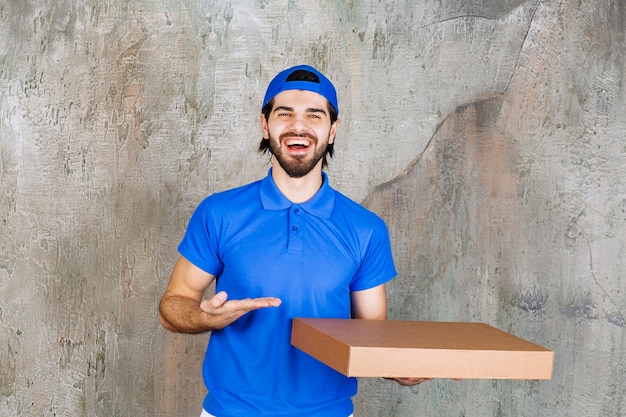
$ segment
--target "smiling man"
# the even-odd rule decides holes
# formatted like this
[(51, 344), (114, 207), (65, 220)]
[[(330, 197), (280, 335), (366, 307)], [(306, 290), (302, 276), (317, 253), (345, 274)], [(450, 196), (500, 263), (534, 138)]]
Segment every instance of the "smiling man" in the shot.
[[(244, 186), (208, 196), (195, 210), (179, 248), (180, 255), (160, 304), (160, 321), (167, 330), (186, 333), (212, 332), (202, 371), (208, 392), (203, 405), (203, 416), (229, 417), (256, 416), (349, 417), (353, 411), (352, 397), (357, 393), (357, 379), (346, 377), (290, 345), (291, 321), (295, 317), (386, 319), (385, 283), (396, 275), (386, 225), (379, 217), (333, 189), (323, 169), (332, 153), (339, 120), (336, 90), (330, 81), (313, 67), (302, 65), (280, 72), (269, 84), (262, 106), (260, 122), (263, 133), (260, 150), (271, 152), (271, 167), (266, 178)], [(203, 301), (204, 290), (216, 279), (216, 294)], [(399, 382), (408, 385), (419, 383), (421, 379), (406, 379)]]

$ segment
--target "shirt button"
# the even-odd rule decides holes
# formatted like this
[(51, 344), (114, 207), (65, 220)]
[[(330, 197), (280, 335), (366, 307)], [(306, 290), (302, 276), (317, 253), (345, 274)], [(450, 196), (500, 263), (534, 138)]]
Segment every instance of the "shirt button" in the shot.
[(298, 214), (300, 211), (297, 207), (294, 211), (295, 214)]
[(293, 226), (292, 229), (295, 233), (296, 232), (298, 228), (296, 227), (298, 226)]

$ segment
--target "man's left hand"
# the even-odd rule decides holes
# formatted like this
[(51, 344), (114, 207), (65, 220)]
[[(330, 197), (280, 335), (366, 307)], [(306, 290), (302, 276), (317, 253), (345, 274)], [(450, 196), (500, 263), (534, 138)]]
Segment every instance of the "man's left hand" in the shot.
[(434, 378), (423, 378), (407, 377), (404, 377), (400, 378), (391, 378), (398, 382), (400, 385), (407, 386), (414, 386), (422, 383), (426, 381), (430, 381)]

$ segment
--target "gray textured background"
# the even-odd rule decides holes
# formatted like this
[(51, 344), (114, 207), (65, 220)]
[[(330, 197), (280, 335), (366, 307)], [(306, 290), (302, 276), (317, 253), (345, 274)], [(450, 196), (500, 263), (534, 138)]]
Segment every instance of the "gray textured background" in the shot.
[(625, 80), (626, 4), (620, 0), (279, 1), (103, 0), (3, 0), (0, 7), (0, 416), (197, 416), (204, 393), (199, 370), (207, 336), (171, 335), (156, 325), (157, 304), (176, 256), (176, 248), (193, 208), (205, 195), (265, 176), (268, 159), (257, 154), (259, 105), (269, 79), (290, 64), (309, 63), (325, 71), (338, 87), (342, 120), (330, 173), (332, 185), (386, 218), (400, 275), (389, 286), (390, 319), (482, 321), (556, 350), (552, 381), (435, 381), (410, 389), (385, 380), (363, 379), (356, 401), (357, 416), (573, 416), (625, 416), (626, 214), (626, 153)]

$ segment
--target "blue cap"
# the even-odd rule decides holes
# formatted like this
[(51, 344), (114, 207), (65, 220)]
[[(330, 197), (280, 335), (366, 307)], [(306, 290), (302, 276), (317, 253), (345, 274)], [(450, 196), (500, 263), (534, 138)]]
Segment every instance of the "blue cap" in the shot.
[[(284, 70), (275, 76), (268, 86), (263, 102), (262, 109), (277, 95), (282, 92), (288, 90), (303, 90), (315, 92), (326, 98), (338, 114), (339, 110), (337, 102), (337, 96), (336, 91), (331, 81), (319, 71), (312, 67), (307, 65), (298, 65)], [(319, 82), (298, 80), (288, 81), (289, 76), (297, 70), (304, 70), (312, 73), (318, 78)]]

